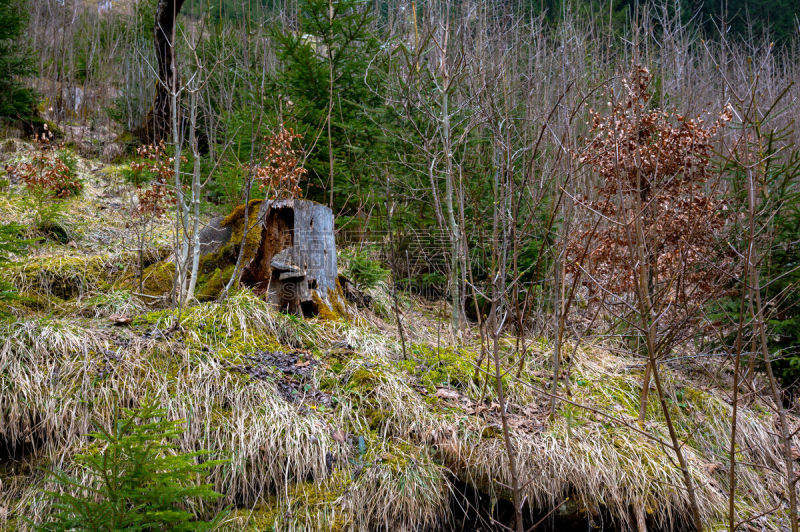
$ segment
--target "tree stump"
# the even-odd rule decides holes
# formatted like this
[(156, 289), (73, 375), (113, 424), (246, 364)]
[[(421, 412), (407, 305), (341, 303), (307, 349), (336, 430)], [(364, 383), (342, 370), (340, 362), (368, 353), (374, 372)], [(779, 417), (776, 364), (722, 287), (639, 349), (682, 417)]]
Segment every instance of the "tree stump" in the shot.
[(336, 305), (338, 296), (337, 283), (337, 263), (334, 233), (334, 218), (331, 209), (314, 201), (290, 199), (286, 200), (270, 200), (262, 203), (258, 218), (263, 223), (261, 241), (254, 257), (242, 272), (241, 283), (266, 296), (267, 300), (284, 310), (306, 316), (313, 316), (321, 313), (323, 304), (329, 309)]

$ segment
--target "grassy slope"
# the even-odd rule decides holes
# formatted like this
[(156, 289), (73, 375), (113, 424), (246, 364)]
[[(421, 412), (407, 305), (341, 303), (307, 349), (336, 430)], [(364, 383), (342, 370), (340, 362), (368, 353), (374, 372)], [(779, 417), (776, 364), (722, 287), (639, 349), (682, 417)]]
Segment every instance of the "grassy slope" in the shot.
[[(15, 315), (0, 326), (0, 529), (15, 528), (27, 517), (36, 520), (47, 512), (47, 500), (39, 496), (46, 483), (40, 467), (70, 467), (70, 456), (90, 445), (85, 437), (93, 418), (107, 424), (116, 404), (131, 404), (147, 394), (157, 396), (174, 418), (186, 419), (183, 449), (208, 448), (231, 462), (213, 472), (216, 486), (233, 508), (229, 529), (420, 529), (445, 525), (454, 518), (450, 502), (457, 487), (465, 484), (498, 498), (507, 498), (509, 479), (500, 428), (500, 412), (491, 383), (472, 366), (480, 349), (472, 332), (457, 348), (436, 335), (438, 314), (418, 301), (404, 302), (413, 340), (405, 360), (387, 314), (385, 293), (378, 291), (375, 306), (335, 320), (306, 320), (277, 313), (247, 291), (237, 292), (223, 303), (205, 302), (179, 312), (151, 307), (153, 300), (137, 297), (127, 282), (136, 261), (127, 244), (123, 191), (116, 185), (115, 170), (86, 160), (80, 166), (89, 186), (86, 194), (68, 205), (74, 245), (47, 244), (4, 272), (30, 299), (5, 309)], [(569, 496), (571, 506), (591, 516), (602, 510), (623, 526), (633, 526), (631, 508), (645, 508), (650, 523), (670, 530), (688, 514), (678, 469), (657, 439), (668, 439), (655, 401), (642, 434), (636, 423), (641, 366), (601, 345), (578, 344), (570, 361), (570, 399), (610, 414), (616, 419), (564, 402), (551, 422), (545, 393), (551, 350), (546, 339), (529, 339), (532, 346), (519, 379), (507, 375), (510, 420), (531, 507), (546, 512)], [(708, 524), (721, 522), (726, 508), (729, 405), (724, 390), (711, 387), (703, 375), (666, 367), (664, 378), (699, 489), (701, 511)], [(772, 416), (757, 397), (740, 409), (742, 451), (737, 502), (742, 517), (759, 513), (781, 503), (771, 487), (780, 484), (780, 461)], [(262, 365), (256, 377), (242, 372), (255, 363), (246, 358), (260, 351), (293, 353), (297, 360), (287, 368)], [(14, 188), (0, 203), (0, 221), (25, 219)], [(114, 326), (108, 317), (117, 313), (136, 317), (130, 326)], [(764, 519), (763, 526), (778, 527), (778, 521)], [(166, 239), (166, 225), (158, 233)]]

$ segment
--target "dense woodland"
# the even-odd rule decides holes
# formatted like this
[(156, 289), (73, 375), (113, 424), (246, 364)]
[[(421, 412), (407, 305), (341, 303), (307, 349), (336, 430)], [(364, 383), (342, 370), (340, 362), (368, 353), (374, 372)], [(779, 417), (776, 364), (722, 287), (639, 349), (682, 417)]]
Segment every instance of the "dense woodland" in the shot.
[[(789, 0), (665, 1), (611, 0), (0, 0), (0, 530), (788, 530), (799, 532), (800, 389), (800, 4)], [(311, 283), (303, 305), (276, 304), (259, 276), (277, 224), (277, 207), (301, 203), (333, 212), (338, 275), (328, 284)]]

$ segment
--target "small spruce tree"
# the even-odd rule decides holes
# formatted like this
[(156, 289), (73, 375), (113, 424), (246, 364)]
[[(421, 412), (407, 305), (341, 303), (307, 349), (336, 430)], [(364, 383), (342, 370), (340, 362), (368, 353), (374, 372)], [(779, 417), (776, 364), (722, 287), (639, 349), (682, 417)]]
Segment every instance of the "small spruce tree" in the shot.
[(54, 514), (51, 521), (39, 526), (39, 530), (51, 532), (68, 530), (72, 531), (211, 530), (224, 516), (223, 512), (211, 521), (201, 519), (186, 508), (193, 502), (211, 501), (221, 496), (208, 484), (198, 482), (210, 468), (225, 461), (219, 460), (207, 460), (199, 464), (197, 459), (208, 455), (207, 451), (180, 453), (173, 442), (183, 431), (180, 421), (171, 421), (164, 419), (166, 412), (155, 401), (146, 400), (136, 409), (123, 409), (108, 430), (97, 424), (97, 431), (90, 435), (95, 441), (93, 446), (98, 451), (75, 456), (76, 467), (84, 472), (89, 480), (82, 481), (61, 471), (51, 472), (57, 483), (63, 488), (62, 492), (51, 491), (46, 493), (54, 499)]
[[(24, 239), (21, 236), (24, 231), (24, 225), (13, 224), (0, 224), (0, 266), (10, 264), (14, 262), (13, 258), (15, 254), (21, 254), (32, 241)], [(19, 295), (14, 285), (8, 281), (0, 279), (0, 303), (12, 300), (19, 299)], [(6, 314), (1, 306), (0, 308), (0, 316)]]

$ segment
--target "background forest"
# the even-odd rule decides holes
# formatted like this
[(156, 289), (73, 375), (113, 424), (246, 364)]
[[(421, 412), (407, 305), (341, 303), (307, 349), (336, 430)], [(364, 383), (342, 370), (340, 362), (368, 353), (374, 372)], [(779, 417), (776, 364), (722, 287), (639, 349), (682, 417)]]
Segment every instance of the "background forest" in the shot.
[[(4, 129), (0, 242), (0, 310), (4, 348), (0, 348), (0, 527), (56, 529), (213, 529), (486, 529), (573, 526), (620, 529), (798, 530), (797, 504), (800, 349), (800, 3), (788, 0), (668, 1), (144, 0), (0, 0), (0, 115)], [(309, 319), (271, 310), (238, 283), (261, 234), (257, 214), (261, 199), (306, 198), (333, 209), (343, 302)], [(212, 220), (232, 229), (233, 243), (210, 256), (201, 245), (201, 231)], [(111, 454), (146, 483), (98, 488)], [(156, 458), (167, 461), (162, 469), (137, 470)], [(168, 495), (157, 500), (147, 495), (155, 484)], [(141, 378), (164, 384), (136, 391)], [(102, 505), (118, 498), (124, 490), (128, 506)], [(53, 402), (60, 392), (72, 397), (67, 407)], [(36, 502), (27, 485), (50, 493)], [(149, 441), (165, 452), (147, 456)], [(254, 384), (241, 395), (239, 378)]]

